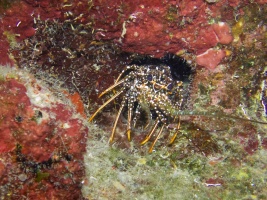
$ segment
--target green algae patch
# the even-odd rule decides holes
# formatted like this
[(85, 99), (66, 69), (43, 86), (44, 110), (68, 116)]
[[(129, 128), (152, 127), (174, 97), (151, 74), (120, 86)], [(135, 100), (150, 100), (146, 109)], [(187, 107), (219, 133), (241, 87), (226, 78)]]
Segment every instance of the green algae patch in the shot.
[(85, 162), (87, 166), (88, 187), (84, 185), (83, 190), (85, 197), (89, 198), (95, 198), (97, 195), (101, 200), (106, 198), (111, 199), (130, 199), (134, 198), (143, 199), (192, 199), (196, 193), (200, 196), (204, 197), (199, 191), (199, 189), (205, 189), (200, 182), (196, 183), (194, 182), (198, 177), (190, 174), (187, 170), (184, 170), (174, 167), (168, 156), (164, 156), (163, 152), (157, 152), (154, 154), (146, 154), (141, 156), (137, 153), (121, 150), (114, 149), (114, 147), (110, 148), (103, 142), (94, 143), (94, 147), (89, 140), (87, 148), (91, 152), (87, 155), (85, 155)]
[(38, 171), (36, 174), (35, 182), (36, 180), (36, 182), (40, 182), (45, 179), (49, 178), (50, 174), (46, 172), (44, 172)]
[(8, 31), (4, 31), (3, 34), (7, 39), (11, 48), (15, 48), (18, 44), (16, 38), (16, 34), (12, 33)]

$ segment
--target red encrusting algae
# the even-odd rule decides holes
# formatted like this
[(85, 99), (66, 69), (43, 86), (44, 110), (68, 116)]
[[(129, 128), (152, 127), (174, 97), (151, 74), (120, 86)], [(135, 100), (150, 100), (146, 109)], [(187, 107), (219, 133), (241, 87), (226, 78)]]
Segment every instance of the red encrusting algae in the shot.
[(5, 199), (11, 192), (12, 200), (17, 196), (24, 196), (30, 199), (61, 199), (82, 199), (81, 191), (81, 187), (84, 176), (83, 155), (85, 151), (88, 129), (83, 123), (82, 117), (79, 119), (74, 116), (76, 112), (75, 109), (55, 98), (49, 91), (39, 84), (34, 79), (30, 80), (26, 83), (17, 79), (9, 78), (0, 81), (0, 111), (1, 115), (0, 128), (0, 154), (1, 158), (0, 167), (0, 184), (2, 188), (0, 197)]

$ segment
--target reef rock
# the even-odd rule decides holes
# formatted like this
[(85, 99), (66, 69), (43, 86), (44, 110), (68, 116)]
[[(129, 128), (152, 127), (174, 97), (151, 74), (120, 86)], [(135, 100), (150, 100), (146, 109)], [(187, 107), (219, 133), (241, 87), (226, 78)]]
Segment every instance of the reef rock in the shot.
[(1, 66), (1, 74), (4, 74), (0, 82), (0, 111), (1, 115), (0, 128), (0, 199), (16, 199), (23, 196), (28, 199), (82, 199), (81, 190), (82, 182), (84, 177), (83, 154), (85, 151), (88, 129), (84, 124), (83, 119), (76, 111), (74, 105), (60, 97), (55, 96), (55, 92), (48, 89), (38, 81), (28, 74), (14, 69), (10, 69)]

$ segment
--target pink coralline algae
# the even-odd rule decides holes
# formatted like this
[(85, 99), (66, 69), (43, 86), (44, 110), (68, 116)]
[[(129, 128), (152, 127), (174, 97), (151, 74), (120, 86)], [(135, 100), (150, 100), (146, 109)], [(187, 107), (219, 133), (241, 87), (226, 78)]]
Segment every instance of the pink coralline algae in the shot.
[(211, 70), (215, 69), (216, 67), (225, 56), (226, 54), (224, 50), (218, 50), (210, 49), (208, 50), (202, 54), (198, 55), (196, 59), (197, 64)]
[[(232, 27), (236, 22), (237, 18), (244, 15), (244, 9), (252, 2), (246, 1), (231, 0), (209, 1), (200, 0), (192, 1), (183, 0), (175, 1), (170, 0), (166, 1), (144, 1), (136, 3), (116, 1), (96, 0), (90, 10), (90, 17), (93, 21), (97, 40), (112, 40), (121, 46), (123, 51), (142, 54), (148, 54), (158, 58), (163, 56), (167, 52), (180, 55), (181, 52), (188, 52), (195, 56), (200, 56), (211, 49), (222, 49), (220, 51), (212, 65), (202, 65), (202, 67), (215, 68), (215, 64), (218, 60), (222, 61), (222, 52), (230, 48), (233, 40)], [(259, 0), (254, 3), (263, 4), (267, 3), (265, 0)]]
[[(215, 3), (208, 3), (202, 0), (190, 1), (183, 0), (177, 1), (170, 0), (165, 2), (159, 1), (144, 1), (133, 4), (129, 2), (122, 4), (118, 1), (94, 1), (94, 5), (90, 11), (90, 16), (94, 21), (94, 25), (96, 32), (96, 39), (101, 40), (111, 39), (120, 44), (124, 51), (143, 54), (148, 54), (157, 57), (161, 57), (167, 52), (176, 54), (182, 51), (186, 51), (194, 54), (199, 57), (204, 53), (220, 44), (227, 45), (231, 43), (233, 39), (228, 21), (234, 20), (234, 10), (232, 6), (233, 2), (230, 4), (226, 1), (219, 1)], [(218, 61), (222, 59), (222, 51), (219, 51), (219, 54), (211, 64), (201, 65), (209, 69), (214, 68)], [(236, 4), (242, 7), (243, 3), (235, 1)], [(213, 18), (218, 20), (210, 23)], [(226, 13), (224, 9), (229, 9)]]
[(30, 80), (26, 83), (17, 79), (8, 78), (5, 80), (1, 80), (0, 85), (0, 156), (0, 190), (1, 192), (0, 197), (3, 199), (16, 199), (23, 196), (28, 199), (82, 199), (82, 195), (80, 191), (84, 175), (83, 156), (86, 144), (88, 128), (83, 124), (82, 120), (73, 116), (76, 112), (75, 109), (54, 98), (52, 94), (40, 85), (34, 79)]
[[(34, 1), (29, 1), (23, 0), (14, 4), (7, 10), (3, 11), (4, 16), (0, 23), (1, 25), (0, 34), (4, 31), (9, 31), (15, 34), (18, 41), (36, 34), (33, 28), (34, 18), (48, 19), (71, 20), (75, 19), (75, 23), (90, 24), (94, 31), (95, 39), (101, 41), (108, 40), (112, 41), (121, 47), (122, 51), (153, 56), (159, 58), (163, 56), (167, 53), (179, 54), (181, 52), (189, 52), (194, 56), (198, 56), (210, 49), (215, 48), (224, 49), (228, 47), (219, 45), (231, 45), (233, 38), (231, 31), (231, 26), (235, 23), (236, 17), (244, 15), (243, 8), (250, 4), (249, 0), (242, 1), (238, 0), (230, 0), (210, 1), (198, 0), (192, 1), (182, 0), (176, 1), (172, 0), (162, 1), (158, 0), (137, 2), (116, 0), (112, 1), (107, 0), (81, 1), (56, 1), (52, 0)], [(9, 45), (2, 33), (0, 35), (0, 49), (1, 63), (12, 63), (8, 56), (8, 51)], [(256, 0), (255, 3), (262, 4), (267, 3), (267, 0)]]
[(217, 37), (217, 41), (222, 44), (228, 44), (232, 42), (233, 40), (233, 36), (231, 35), (231, 31), (229, 26), (228, 24), (224, 22), (221, 22), (217, 24), (213, 24), (212, 27)]
[[(190, 2), (181, 0), (183, 1), (168, 1), (164, 2), (160, 1), (144, 1), (138, 4), (133, 4), (125, 2), (125, 6), (121, 6), (119, 2), (112, 2), (112, 3), (100, 1), (95, 1), (94, 6), (91, 10), (92, 16), (95, 20), (95, 27), (105, 29), (101, 35), (101, 39), (113, 39), (121, 43), (123, 50), (137, 53), (153, 55), (157, 57), (161, 57), (167, 52), (175, 53), (183, 49), (187, 49), (193, 52), (204, 51), (216, 45), (216, 36), (213, 31), (212, 27), (208, 24), (207, 20), (208, 16), (205, 14), (205, 10), (208, 6), (201, 0)], [(117, 10), (120, 8), (123, 15), (118, 15)], [(115, 9), (106, 9), (111, 7)]]

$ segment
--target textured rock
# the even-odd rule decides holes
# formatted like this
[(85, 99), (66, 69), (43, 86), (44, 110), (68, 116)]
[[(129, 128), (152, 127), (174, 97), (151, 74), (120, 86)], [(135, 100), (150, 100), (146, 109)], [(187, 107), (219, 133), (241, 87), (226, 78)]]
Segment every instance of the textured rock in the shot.
[[(1, 160), (0, 165), (0, 184), (1, 198), (7, 198), (16, 199), (16, 196), (24, 196), (30, 199), (60, 199), (64, 198), (71, 199), (83, 199), (80, 190), (84, 174), (83, 157), (85, 150), (88, 129), (83, 123), (83, 118), (76, 114), (75, 107), (71, 108), (70, 104), (54, 96), (52, 92), (41, 84), (28, 74), (12, 70), (0, 82), (0, 111), (1, 115), (0, 128), (0, 156)], [(1, 71), (7, 71), (7, 68), (1, 67)], [(7, 78), (11, 73), (14, 78)]]
[[(0, 58), (1, 56), (0, 64), (13, 63), (12, 59), (10, 59), (8, 55), (8, 51), (11, 42), (20, 41), (26, 38), (33, 36), (35, 33), (35, 29), (33, 28), (34, 18), (40, 17), (43, 19), (53, 18), (52, 19), (58, 18), (61, 16), (61, 12), (59, 10), (60, 6), (60, 1), (57, 2), (52, 0), (44, 0), (42, 1), (17, 1), (10, 5), (9, 5), (7, 9), (0, 8), (0, 12), (4, 16), (0, 23)], [(10, 41), (10, 36), (14, 37), (13, 41)], [(9, 38), (4, 33), (4, 32), (9, 33)]]
[(215, 69), (215, 68), (221, 61), (226, 55), (225, 51), (221, 50), (208, 49), (205, 53), (201, 54), (198, 55), (196, 59), (197, 64), (211, 70)]
[(213, 24), (212, 26), (215, 33), (217, 37), (218, 42), (222, 44), (230, 44), (233, 40), (233, 36), (231, 34), (230, 28), (227, 23), (223, 22), (221, 22), (217, 24)]
[[(91, 24), (94, 29), (94, 35), (95, 39), (100, 41), (107, 40), (111, 40), (121, 47), (123, 51), (161, 57), (168, 52), (178, 54), (182, 51), (191, 53), (194, 55), (202, 54), (211, 48), (217, 47), (217, 43), (230, 45), (233, 39), (232, 37), (230, 24), (235, 22), (235, 17), (243, 15), (243, 7), (249, 4), (248, 0), (244, 1), (234, 0), (207, 1), (199, 0), (193, 1), (181, 0), (177, 1), (169, 0), (163, 2), (159, 0), (138, 2), (126, 1), (122, 2), (118, 0), (110, 1), (106, 0), (82, 1), (62, 1), (45, 0), (40, 2), (30, 1), (23, 1), (13, 4), (11, 8), (5, 11), (5, 16), (1, 22), (4, 31), (9, 31), (16, 35), (19, 40), (33, 35), (35, 31), (32, 27), (34, 18), (69, 20), (75, 22), (86, 24)], [(4, 63), (8, 62), (12, 63), (8, 56), (8, 44), (2, 35), (0, 54), (2, 58), (1, 62)], [(257, 0), (256, 2), (260, 4), (266, 3), (266, 0)], [(17, 10), (23, 8), (23, 12), (17, 12)]]

